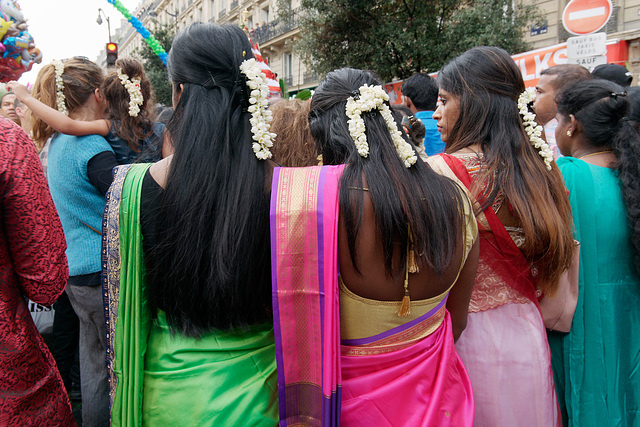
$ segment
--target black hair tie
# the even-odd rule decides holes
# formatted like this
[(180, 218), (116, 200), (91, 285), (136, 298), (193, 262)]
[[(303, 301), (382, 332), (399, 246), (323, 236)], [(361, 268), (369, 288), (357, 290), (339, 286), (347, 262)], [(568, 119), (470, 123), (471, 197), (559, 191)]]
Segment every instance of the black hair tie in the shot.
[(356, 100), (358, 100), (360, 97), (360, 91), (358, 89), (351, 91), (351, 96)]

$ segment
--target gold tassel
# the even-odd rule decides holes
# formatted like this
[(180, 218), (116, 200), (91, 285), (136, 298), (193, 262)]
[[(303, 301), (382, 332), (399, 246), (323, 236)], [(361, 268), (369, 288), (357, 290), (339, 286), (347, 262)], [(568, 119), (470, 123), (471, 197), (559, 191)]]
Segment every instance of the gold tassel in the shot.
[(412, 245), (407, 247), (407, 267), (409, 273), (419, 273), (419, 267), (417, 263), (415, 251), (413, 249), (413, 239), (411, 229), (409, 224), (408, 227), (408, 242)]
[(408, 269), (409, 273), (417, 273), (419, 272), (419, 268), (416, 261), (416, 258), (414, 250), (409, 250), (408, 255)]
[[(404, 292), (404, 296), (402, 299), (401, 304), (397, 313), (398, 317), (408, 317), (410, 314), (410, 298), (408, 286), (409, 286), (408, 280), (409, 270), (409, 254), (407, 254), (407, 258), (405, 271)], [(409, 253), (409, 242), (407, 242), (407, 250)]]
[(400, 307), (397, 313), (398, 317), (409, 317), (410, 313), (410, 298), (408, 288), (405, 287), (405, 293), (403, 299), (402, 299)]

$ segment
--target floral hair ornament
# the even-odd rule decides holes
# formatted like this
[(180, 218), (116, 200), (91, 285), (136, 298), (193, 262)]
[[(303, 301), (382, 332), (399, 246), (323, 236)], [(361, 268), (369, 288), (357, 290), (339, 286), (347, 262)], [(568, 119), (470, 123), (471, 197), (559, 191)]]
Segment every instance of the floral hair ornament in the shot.
[(402, 138), (401, 133), (398, 129), (389, 107), (386, 103), (390, 98), (380, 85), (372, 86), (365, 84), (356, 91), (347, 99), (346, 108), (346, 114), (348, 118), (349, 131), (358, 152), (363, 157), (368, 157), (369, 149), (365, 132), (365, 124), (361, 113), (368, 112), (377, 109), (385, 121), (391, 136), (397, 152), (405, 167), (409, 168), (417, 161), (417, 157), (410, 144)]
[(64, 88), (64, 82), (62, 78), (64, 71), (64, 63), (58, 60), (54, 60), (51, 64), (54, 66), (55, 72), (56, 94), (56, 100), (57, 110), (62, 113), (68, 116), (68, 110), (66, 106), (66, 102), (65, 96), (63, 92)]
[(129, 94), (130, 99), (129, 106), (129, 115), (132, 117), (137, 117), (144, 100), (141, 91), (140, 84), (141, 80), (140, 77), (135, 77), (131, 80), (128, 75), (122, 72), (120, 68), (117, 69), (117, 74), (120, 80), (123, 85), (127, 90)]
[(246, 77), (249, 90), (249, 106), (247, 111), (251, 113), (250, 123), (254, 142), (252, 146), (254, 153), (259, 160), (265, 160), (271, 158), (272, 154), (269, 149), (274, 144), (272, 142), (276, 135), (270, 131), (270, 124), (272, 120), (272, 113), (268, 108), (268, 98), (269, 92), (267, 76), (262, 71), (262, 67), (253, 57), (242, 62), (239, 68)]
[(551, 170), (551, 163), (554, 158), (553, 153), (546, 142), (541, 138), (543, 129), (536, 121), (536, 115), (529, 110), (529, 104), (535, 100), (535, 88), (529, 87), (518, 97), (518, 108), (523, 120), (524, 127), (532, 145), (537, 149), (539, 154), (543, 159), (548, 170)]

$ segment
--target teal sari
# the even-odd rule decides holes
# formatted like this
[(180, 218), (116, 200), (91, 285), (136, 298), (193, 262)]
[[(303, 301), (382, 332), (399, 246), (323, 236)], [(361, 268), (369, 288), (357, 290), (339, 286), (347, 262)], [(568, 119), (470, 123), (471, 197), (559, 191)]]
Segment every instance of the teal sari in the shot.
[(145, 274), (140, 223), (140, 197), (143, 178), (150, 164), (140, 164), (116, 167), (114, 182), (108, 194), (103, 229), (103, 282), (107, 328), (107, 361), (109, 374), (112, 426), (138, 426), (142, 424), (155, 426), (210, 425), (256, 425), (272, 426), (278, 423), (277, 383), (273, 324), (257, 325), (242, 331), (214, 331), (199, 339), (183, 336), (169, 331), (164, 313), (159, 312), (156, 319), (152, 318), (144, 297)]
[(548, 336), (551, 349), (555, 383), (565, 426), (640, 426), (640, 280), (633, 268), (630, 232), (618, 177), (615, 170), (588, 164), (578, 159), (567, 157), (557, 161), (568, 189), (573, 213), (576, 240), (581, 242), (580, 259), (579, 298), (571, 330), (568, 334), (549, 332)]

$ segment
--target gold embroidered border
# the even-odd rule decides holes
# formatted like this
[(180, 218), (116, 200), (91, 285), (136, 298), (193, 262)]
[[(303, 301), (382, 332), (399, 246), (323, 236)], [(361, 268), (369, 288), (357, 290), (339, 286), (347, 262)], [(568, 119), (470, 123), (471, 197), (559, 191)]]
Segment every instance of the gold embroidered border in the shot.
[(442, 325), (446, 311), (446, 306), (444, 306), (428, 319), (402, 332), (368, 345), (356, 346), (341, 346), (341, 354), (344, 356), (368, 356), (388, 353), (409, 347), (418, 341), (432, 334)]

